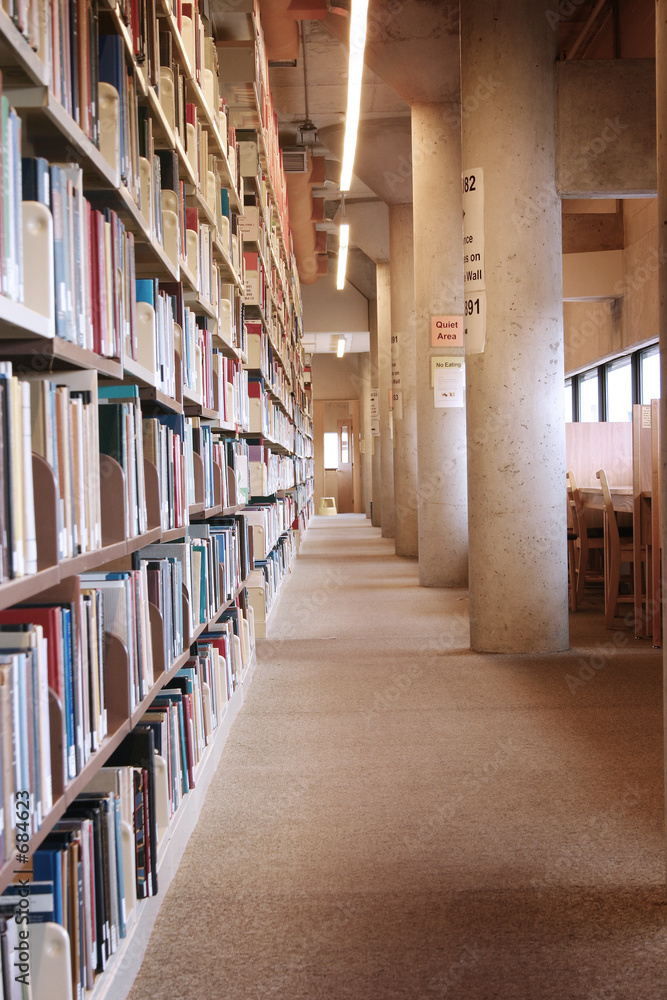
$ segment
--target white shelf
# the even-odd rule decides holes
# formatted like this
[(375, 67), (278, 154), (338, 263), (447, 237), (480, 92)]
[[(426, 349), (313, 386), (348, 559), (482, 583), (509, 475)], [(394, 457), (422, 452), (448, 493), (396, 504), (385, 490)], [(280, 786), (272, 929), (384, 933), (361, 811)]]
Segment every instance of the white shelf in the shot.
[(44, 316), (27, 307), (24, 303), (16, 302), (0, 294), (0, 338), (21, 339), (25, 337), (32, 337), (50, 340), (54, 338), (54, 325)]

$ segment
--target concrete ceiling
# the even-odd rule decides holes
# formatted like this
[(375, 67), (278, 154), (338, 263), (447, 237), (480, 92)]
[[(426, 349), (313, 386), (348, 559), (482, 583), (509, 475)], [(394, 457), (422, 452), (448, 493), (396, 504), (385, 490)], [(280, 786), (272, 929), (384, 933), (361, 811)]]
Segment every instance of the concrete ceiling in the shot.
[[(345, 197), (346, 213), (351, 222), (351, 248), (348, 260), (348, 283), (368, 298), (374, 294), (374, 263), (388, 258), (386, 206), (411, 201), (410, 104), (459, 101), (459, 0), (369, 0), (368, 28), (358, 144), (352, 188)], [(310, 0), (300, 6), (292, 0), (260, 0), (260, 11), (289, 21), (283, 33), (291, 46), (291, 59), (298, 53), (295, 66), (270, 68), (270, 82), (283, 146), (295, 146), (298, 127), (308, 115), (319, 129), (315, 154), (326, 156), (326, 182), (312, 194), (326, 200), (326, 221), (316, 225), (328, 233), (329, 272), (335, 271), (340, 197), (338, 182), (347, 97), (349, 17), (325, 12), (326, 0)], [(653, 57), (654, 51), (650, 44), (653, 0), (609, 0), (601, 6), (597, 0), (577, 0), (558, 6), (554, 24), (559, 33), (561, 59), (575, 52), (577, 58)], [(233, 0), (235, 6), (252, 0)], [(300, 16), (314, 19), (297, 21)]]

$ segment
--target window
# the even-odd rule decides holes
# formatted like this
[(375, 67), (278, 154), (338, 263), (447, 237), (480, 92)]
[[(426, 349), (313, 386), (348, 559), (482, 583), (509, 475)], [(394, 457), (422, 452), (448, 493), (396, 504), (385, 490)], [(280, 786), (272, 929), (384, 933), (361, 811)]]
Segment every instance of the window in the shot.
[(595, 422), (600, 419), (599, 412), (599, 381), (597, 368), (584, 373), (579, 378), (579, 410), (580, 420), (586, 422)]
[(660, 397), (660, 361), (659, 346), (655, 345), (640, 352), (639, 358), (640, 362), (640, 401), (644, 404), (649, 404), (652, 399)]
[(609, 363), (605, 366), (606, 386), (606, 420), (610, 421), (627, 422), (631, 421), (632, 417), (633, 394), (632, 387), (632, 361), (629, 355)]
[(568, 422), (572, 422), (574, 418), (573, 408), (574, 396), (572, 378), (565, 380), (564, 399), (565, 421)]
[(637, 403), (649, 404), (653, 398), (660, 398), (660, 357), (659, 344), (655, 343), (567, 377), (564, 383), (564, 399), (565, 421), (595, 422), (599, 421), (628, 422), (632, 420), (632, 406)]
[(338, 434), (335, 432), (324, 432), (324, 469), (338, 469)]

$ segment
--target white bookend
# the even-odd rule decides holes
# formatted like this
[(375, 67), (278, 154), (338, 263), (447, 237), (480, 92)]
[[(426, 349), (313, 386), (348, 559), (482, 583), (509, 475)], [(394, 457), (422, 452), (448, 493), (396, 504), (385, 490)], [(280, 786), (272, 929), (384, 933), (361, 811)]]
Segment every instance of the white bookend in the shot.
[(187, 157), (197, 182), (199, 183), (198, 159), (197, 154), (197, 137), (195, 127), (190, 123), (186, 123), (186, 151)]
[(153, 307), (147, 302), (137, 302), (136, 312), (137, 332), (137, 362), (151, 372), (155, 372), (157, 367), (156, 352), (155, 313)]
[(136, 841), (132, 826), (127, 821), (122, 821), (121, 826), (123, 865), (123, 883), (125, 900), (126, 918), (130, 915), (137, 901), (136, 890)]
[(222, 216), (218, 226), (220, 242), (228, 253), (230, 252), (230, 223), (227, 216)]
[(212, 733), (213, 727), (211, 705), (211, 693), (209, 685), (205, 682), (202, 683), (202, 694), (204, 721), (205, 730), (207, 741)]
[(24, 269), (24, 287), (25, 301), (34, 311), (47, 318), (49, 325), (49, 336), (53, 337), (55, 333), (54, 245), (53, 240), (53, 219), (49, 208), (39, 202), (23, 201), (22, 206), (23, 238), (24, 259), (30, 262), (30, 266)]
[(247, 665), (250, 659), (252, 651), (250, 637), (250, 627), (249, 623), (245, 617), (241, 617), (241, 631), (244, 665)]
[(117, 175), (120, 175), (120, 98), (117, 90), (111, 85), (104, 82), (99, 82), (99, 117), (100, 151)]
[(49, 922), (30, 922), (31, 977), (32, 991), (32, 1000), (72, 1000), (72, 981), (70, 943), (69, 933), (60, 924)]
[(237, 235), (233, 234), (231, 238), (232, 256), (232, 262), (233, 266), (237, 273), (240, 273), (239, 259), (238, 240)]
[(159, 102), (161, 106), (172, 132), (175, 130), (175, 109), (174, 86), (173, 72), (170, 67), (161, 66), (159, 80)]
[(162, 756), (155, 754), (155, 802), (158, 846), (160, 845), (168, 829), (170, 808), (169, 807), (169, 790), (168, 769), (166, 760)]
[(196, 67), (195, 40), (192, 19), (182, 15), (181, 22), (181, 36), (184, 48), (189, 60), (191, 69), (194, 73)]
[(215, 174), (212, 170), (207, 170), (206, 175), (207, 180), (206, 189), (206, 201), (214, 217), (216, 213), (216, 189), (217, 187)]
[(217, 80), (214, 76), (213, 72), (209, 69), (205, 68), (203, 71), (203, 92), (206, 103), (212, 116), (215, 110), (215, 96), (217, 88)]
[(194, 279), (197, 288), (199, 288), (199, 275), (198, 256), (199, 244), (198, 233), (193, 230), (187, 230), (187, 266)]
[(162, 194), (163, 203), (162, 211), (163, 246), (164, 250), (174, 267), (178, 268), (178, 247), (179, 241), (178, 236), (179, 232), (178, 219), (177, 213), (165, 207), (165, 194), (174, 194), (163, 189)]
[(218, 313), (219, 323), (218, 335), (229, 344), (232, 340), (232, 304), (230, 300), (223, 295), (220, 300)]
[(139, 157), (140, 169), (141, 210), (141, 211), (150, 228), (151, 236), (155, 237), (153, 230), (152, 189), (152, 171), (150, 162), (144, 157)]

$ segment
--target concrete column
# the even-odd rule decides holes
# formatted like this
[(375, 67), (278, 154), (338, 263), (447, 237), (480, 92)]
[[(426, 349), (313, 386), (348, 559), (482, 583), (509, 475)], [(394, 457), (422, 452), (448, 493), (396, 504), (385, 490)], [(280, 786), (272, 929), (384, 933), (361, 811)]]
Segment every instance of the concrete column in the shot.
[(563, 412), (563, 326), (561, 262), (561, 207), (555, 184), (556, 155), (554, 66), (558, 36), (547, 18), (548, 0), (467, 0), (461, 7), (463, 172), (483, 169), (483, 220), (487, 322), (485, 352), (467, 357), (468, 466), (471, 646), (478, 651), (518, 652), (559, 651), (568, 646), (564, 421)]
[(361, 450), (360, 458), (361, 471), (362, 509), (366, 516), (370, 518), (370, 501), (372, 497), (372, 463), (371, 440), (370, 407), (370, 355), (367, 351), (359, 355), (359, 397), (361, 426), (360, 430)]
[(418, 478), (419, 578), (421, 586), (444, 587), (466, 587), (468, 571), (465, 424), (465, 408), (435, 408), (431, 376), (431, 357), (444, 353), (431, 345), (431, 317), (437, 315), (463, 315), (462, 222), (460, 184), (460, 120), (458, 103), (416, 104), (412, 106), (412, 159), (413, 181), (417, 427), (418, 439)]
[(394, 435), (395, 546), (397, 556), (418, 557), (418, 503), (416, 369), (415, 362), (413, 204), (389, 205), (392, 353), (393, 423)]
[[(381, 527), (382, 501), (381, 436), (373, 435), (371, 430), (372, 482), (371, 496), (372, 502), (372, 515), (371, 522), (374, 527)], [(377, 317), (377, 300), (371, 300), (369, 304), (370, 348), (370, 382), (371, 392), (377, 391), (379, 404), (378, 334)]]
[(390, 290), (390, 265), (386, 263), (378, 263), (376, 270), (377, 299), (378, 359), (378, 380), (379, 384), (381, 463), (382, 511), (382, 537), (394, 538), (394, 494), (393, 449), (390, 403), (391, 381), (391, 313)]
[[(657, 107), (657, 157), (659, 272), (659, 324), (661, 367), (661, 385), (667, 387), (667, 61), (667, 0), (656, 0), (656, 85)], [(666, 393), (663, 389), (663, 400), (660, 405), (661, 425), (661, 472), (663, 557), (662, 562), (662, 580), (666, 579), (667, 556), (665, 542), (665, 526), (667, 522), (667, 409), (664, 402)], [(667, 648), (665, 641), (667, 618), (663, 602), (663, 637), (665, 746), (667, 749)], [(667, 789), (667, 753), (665, 759), (665, 785)]]

